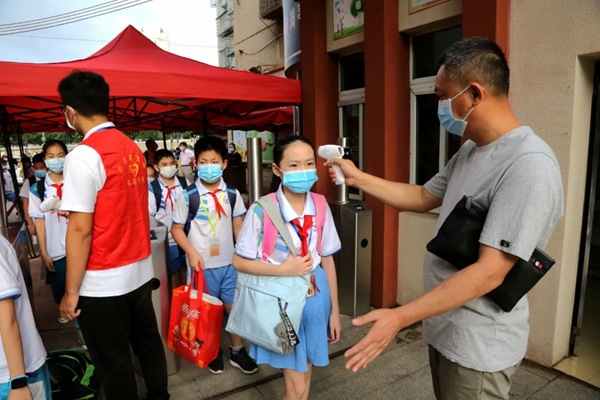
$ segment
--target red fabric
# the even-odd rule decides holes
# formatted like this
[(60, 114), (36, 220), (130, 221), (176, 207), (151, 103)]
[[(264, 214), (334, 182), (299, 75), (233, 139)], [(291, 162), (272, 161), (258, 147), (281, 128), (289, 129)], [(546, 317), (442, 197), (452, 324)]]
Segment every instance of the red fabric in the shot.
[(312, 229), (312, 224), (313, 220), (311, 215), (306, 215), (304, 218), (304, 222), (301, 226), (298, 218), (291, 221), (297, 229), (297, 232), (301, 240), (302, 253), (301, 256), (307, 255), (309, 251), (308, 246), (308, 240), (311, 227)]
[(91, 147), (100, 154), (106, 173), (106, 181), (103, 187), (98, 193), (94, 214), (91, 250), (87, 270), (105, 270), (124, 266), (142, 260), (150, 255), (150, 230), (148, 208), (148, 187), (146, 166), (142, 152), (136, 144), (117, 129), (108, 129), (96, 132), (80, 143)]
[(111, 99), (109, 115), (117, 121), (121, 130), (166, 130), (171, 132), (201, 129), (219, 115), (238, 115), (285, 105), (301, 103), (301, 81), (212, 66), (170, 53), (161, 49), (133, 27), (129, 26), (109, 43), (88, 58), (66, 62), (40, 64), (28, 63), (0, 62), (0, 105), (6, 106), (8, 113), (19, 127), (19, 132), (67, 131), (60, 98), (57, 89), (58, 82), (75, 69), (93, 71), (103, 75), (110, 86)]
[(62, 198), (63, 190), (62, 192), (63, 183), (54, 183), (50, 185), (56, 189), (57, 197), (62, 200)]
[(192, 275), (192, 285), (184, 285), (173, 289), (169, 322), (168, 340), (167, 342), (168, 348), (180, 356), (203, 368), (215, 359), (218, 354), (221, 339), (222, 323), (224, 307), (222, 303), (220, 305), (205, 301), (203, 293), (207, 293), (204, 277), (202, 270)]
[[(217, 193), (222, 192), (222, 190), (221, 189), (217, 189), (213, 192), (208, 192), (208, 194), (212, 196), (215, 206), (219, 220), (221, 217), (221, 215), (227, 216), (224, 209), (220, 203), (218, 199)], [(232, 207), (233, 209), (233, 204)]]
[(253, 112), (246, 115), (229, 115), (223, 114), (211, 119), (211, 127), (218, 130), (228, 130), (232, 129), (241, 130), (257, 130), (261, 131), (266, 130), (272, 131), (282, 127), (293, 127), (293, 106), (287, 107), (279, 107), (272, 109)]

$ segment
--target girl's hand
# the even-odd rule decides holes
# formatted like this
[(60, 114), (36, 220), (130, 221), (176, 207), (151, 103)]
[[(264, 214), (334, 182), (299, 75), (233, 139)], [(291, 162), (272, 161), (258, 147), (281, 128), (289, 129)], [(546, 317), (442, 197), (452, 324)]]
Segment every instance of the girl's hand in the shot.
[(43, 266), (49, 271), (50, 271), (54, 272), (55, 270), (53, 263), (49, 255), (45, 254), (46, 255), (41, 255)]
[(331, 344), (337, 343), (340, 339), (341, 331), (341, 321), (339, 312), (332, 312), (330, 318), (329, 325), (329, 329), (330, 333), (328, 338)]
[(281, 276), (301, 276), (306, 274), (312, 271), (313, 266), (313, 262), (311, 253), (308, 253), (306, 256), (297, 258), (292, 255), (290, 255), (286, 261), (281, 265)]
[(201, 269), (204, 269), (204, 261), (202, 257), (198, 252), (194, 251), (193, 253), (188, 255), (189, 257), (189, 262), (190, 266), (193, 270), (197, 272)]

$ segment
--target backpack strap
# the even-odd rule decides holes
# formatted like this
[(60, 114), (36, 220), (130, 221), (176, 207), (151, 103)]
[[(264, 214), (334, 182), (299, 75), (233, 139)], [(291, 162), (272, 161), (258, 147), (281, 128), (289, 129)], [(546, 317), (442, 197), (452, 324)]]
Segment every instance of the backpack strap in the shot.
[(36, 177), (35, 176), (31, 176), (26, 179), (29, 181), (30, 188), (31, 187), (35, 184), (36, 180)]
[[(278, 233), (281, 235), (291, 253), (295, 256), (297, 255), (295, 247), (287, 225), (283, 219), (275, 194), (271, 192), (271, 194), (264, 196), (257, 200), (257, 203), (263, 208), (264, 222), (263, 247), (263, 260), (265, 260), (266, 256), (272, 253)], [(269, 243), (267, 248), (265, 245), (267, 239)]]
[(162, 188), (157, 178), (153, 181), (151, 182), (150, 186), (154, 195), (156, 204), (156, 208), (157, 212), (160, 209), (162, 197)]
[(185, 177), (179, 176), (180, 175), (175, 175), (178, 180), (179, 180), (181, 187), (185, 189), (188, 185)]
[(199, 208), (200, 197), (198, 191), (196, 184), (195, 183), (188, 186), (185, 190), (188, 196), (188, 215), (184, 229), (186, 236), (189, 234), (191, 223), (196, 216)]
[(325, 196), (317, 193), (310, 192), (315, 203), (316, 209), (316, 226), (318, 235), (317, 248), (318, 254), (321, 255), (322, 253), (322, 234), (327, 212), (327, 204)]
[(233, 221), (233, 211), (236, 203), (237, 197), (237, 191), (234, 187), (227, 184), (226, 194), (227, 194), (229, 202), (231, 209), (231, 218)]
[[(276, 227), (269, 214), (265, 212), (263, 215), (263, 238), (262, 245), (263, 261), (269, 255), (273, 253), (277, 238), (277, 232), (282, 233)], [(322, 195), (311, 192), (310, 193), (315, 203), (316, 215), (316, 225), (318, 237), (317, 246), (317, 251), (319, 255), (322, 254), (322, 236), (327, 210), (326, 211), (327, 205), (326, 198)], [(277, 206), (279, 216), (281, 216), (278, 206), (278, 203), (276, 193), (271, 193), (262, 197), (268, 197), (274, 201)]]
[(45, 179), (42, 179), (36, 182), (37, 194), (41, 201), (43, 201), (45, 196)]

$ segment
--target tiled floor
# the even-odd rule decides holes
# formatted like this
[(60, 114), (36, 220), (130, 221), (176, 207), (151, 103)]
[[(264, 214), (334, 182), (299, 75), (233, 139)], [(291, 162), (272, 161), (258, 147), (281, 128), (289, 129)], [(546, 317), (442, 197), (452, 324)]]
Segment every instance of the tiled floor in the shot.
[(555, 368), (567, 374), (587, 382), (600, 388), (600, 280), (594, 277), (590, 277), (587, 282), (586, 297), (584, 305), (584, 315), (582, 327), (582, 334), (577, 356), (573, 356), (566, 359), (557, 364)]

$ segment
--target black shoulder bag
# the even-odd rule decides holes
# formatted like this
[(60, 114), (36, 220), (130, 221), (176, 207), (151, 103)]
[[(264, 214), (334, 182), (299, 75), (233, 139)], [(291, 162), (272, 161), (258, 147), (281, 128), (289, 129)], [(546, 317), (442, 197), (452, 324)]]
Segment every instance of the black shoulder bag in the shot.
[[(479, 241), (488, 211), (469, 196), (463, 196), (442, 224), (436, 236), (427, 245), (427, 250), (448, 262), (460, 270), (476, 262), (479, 257)], [(519, 259), (506, 276), (502, 284), (487, 294), (487, 297), (497, 304), (503, 311), (510, 312), (521, 298), (530, 291), (554, 264), (554, 260), (537, 247), (528, 261)]]

